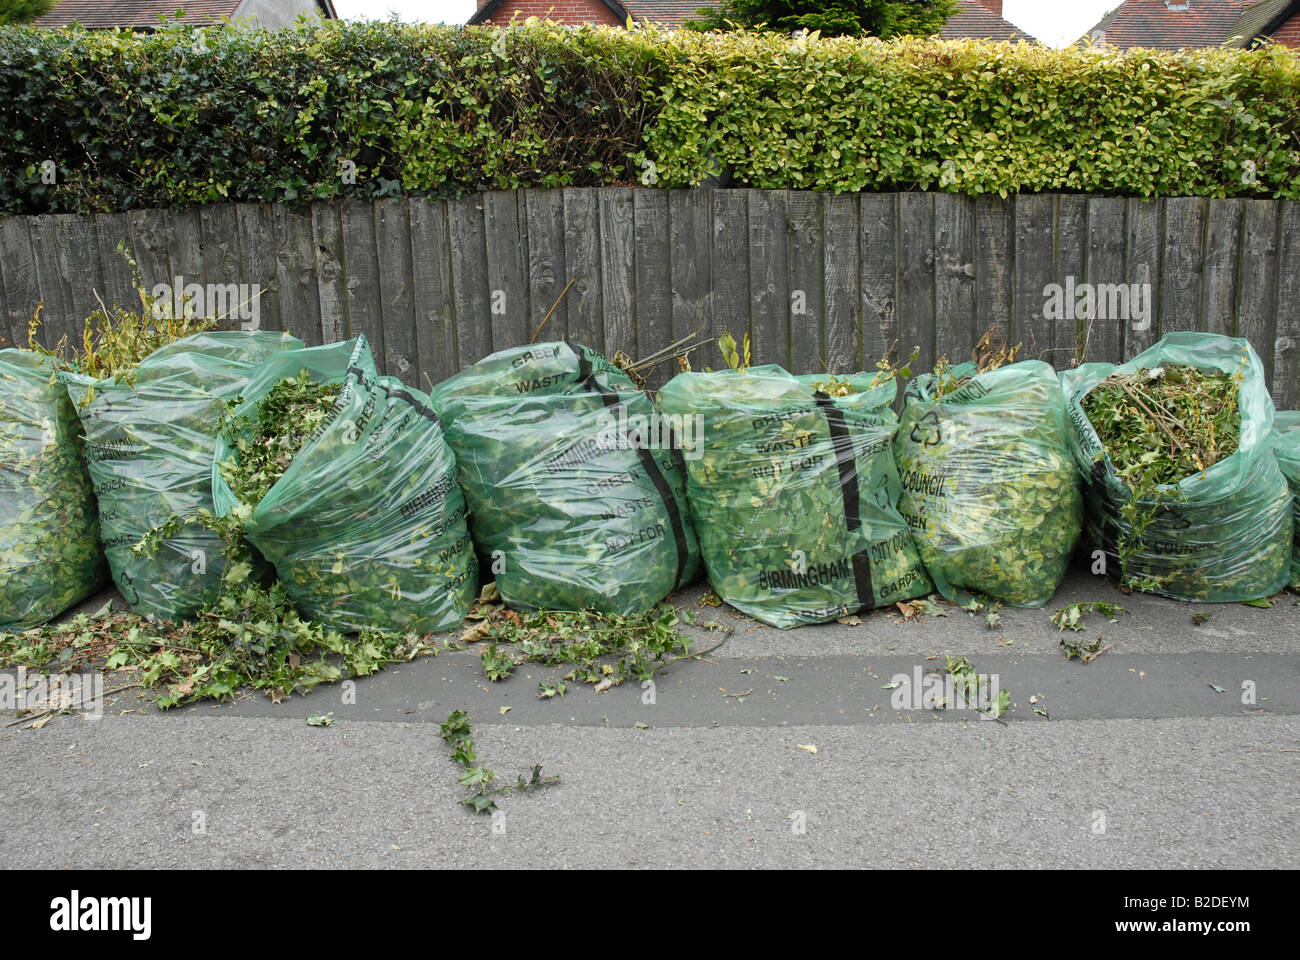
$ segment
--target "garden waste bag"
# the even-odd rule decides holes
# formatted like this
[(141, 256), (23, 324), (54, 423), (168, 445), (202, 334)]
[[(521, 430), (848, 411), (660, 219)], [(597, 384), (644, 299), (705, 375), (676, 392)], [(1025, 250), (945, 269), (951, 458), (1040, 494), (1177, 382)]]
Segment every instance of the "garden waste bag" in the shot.
[[(97, 495), (101, 536), (115, 583), (135, 613), (173, 621), (186, 619), (219, 595), (226, 557), (220, 537), (197, 522), (198, 511), (212, 509), (211, 484), (212, 458), (223, 413), (261, 363), (275, 353), (302, 346), (294, 337), (276, 332), (217, 331), (190, 336), (155, 351), (126, 376), (98, 380), (76, 373), (61, 373), (85, 429), (87, 462)], [(155, 529), (164, 533), (157, 550), (137, 553), (132, 548)]]
[(1275, 417), (1273, 444), (1277, 461), (1292, 491), (1295, 508), (1293, 512), (1294, 534), (1290, 586), (1300, 591), (1300, 521), (1300, 499), (1300, 411), (1278, 411)]
[(686, 496), (677, 435), (659, 429), (651, 400), (602, 355), (582, 346), (553, 341), (497, 352), (435, 388), (431, 394), (459, 463), (461, 483), (469, 503), (471, 533), (507, 604), (520, 609), (593, 610), (606, 614), (633, 615), (647, 611), (675, 589), (693, 580), (700, 561)]
[(54, 380), (52, 361), (29, 350), (0, 349), (0, 631), (24, 631), (50, 620), (97, 589), (105, 578), (107, 567), (99, 542), (99, 524), (93, 488), (83, 457), (82, 428), (64, 385)]
[[(1085, 536), (1089, 549), (1100, 552), (1107, 576), (1131, 587), (1187, 601), (1238, 602), (1264, 598), (1286, 587), (1290, 576), (1293, 529), (1291, 492), (1272, 452), (1274, 409), (1260, 360), (1247, 341), (1210, 334), (1173, 333), (1122, 366), (1094, 362), (1063, 373), (1073, 453), (1085, 477)], [(1233, 378), (1240, 425), (1235, 452), (1175, 483), (1157, 485), (1140, 497), (1123, 479), (1084, 408), (1089, 394), (1111, 376), (1141, 373), (1153, 378), (1176, 375), (1176, 366)], [(1165, 452), (1186, 445), (1175, 430), (1159, 436)], [(1199, 418), (1213, 412), (1198, 404), (1192, 415)], [(1134, 402), (1133, 411), (1144, 414), (1151, 408)]]
[(894, 450), (902, 487), (900, 506), (927, 570), (937, 589), (948, 599), (978, 593), (1015, 606), (1041, 607), (1051, 600), (1067, 571), (1084, 522), (1079, 474), (1070, 451), (1059, 379), (1050, 364), (1026, 360), (979, 374), (974, 364), (962, 364), (942, 375), (928, 374), (917, 377), (907, 388)]
[[(304, 617), (342, 632), (373, 630), (424, 635), (460, 624), (478, 593), (477, 562), (467, 528), (465, 501), (457, 481), (456, 462), (427, 396), (394, 378), (379, 376), (365, 337), (350, 341), (284, 353), (271, 358), (253, 377), (218, 444), (212, 472), (213, 498), (220, 517), (239, 510), (246, 538), (274, 566), (289, 598)], [(242, 455), (248, 456), (265, 405), (278, 385), (305, 372), (312, 382), (341, 386), (331, 410), (257, 503), (242, 502), (231, 481)]]
[(890, 446), (898, 421), (889, 407), (898, 389), (893, 378), (875, 386), (871, 374), (837, 378), (792, 375), (776, 365), (739, 370), (678, 374), (657, 396), (662, 411), (678, 418), (702, 417), (703, 439), (698, 455), (687, 457), (690, 499), (710, 583), (722, 599), (761, 621), (782, 628), (827, 621), (926, 594), (931, 588), (904, 521), (895, 507), (900, 490)]

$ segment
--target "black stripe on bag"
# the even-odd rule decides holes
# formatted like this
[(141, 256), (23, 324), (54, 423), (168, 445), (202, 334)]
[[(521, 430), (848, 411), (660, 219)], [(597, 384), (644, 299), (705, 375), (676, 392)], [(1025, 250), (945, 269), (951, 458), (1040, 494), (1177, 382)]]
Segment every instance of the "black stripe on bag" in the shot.
[[(642, 467), (652, 482), (663, 503), (668, 514), (676, 545), (677, 559), (677, 570), (674, 582), (679, 586), (688, 564), (689, 556), (683, 522), (678, 504), (666, 479), (649, 449), (638, 445), (636, 452)], [(583, 349), (565, 341), (579, 359), (578, 382), (585, 388), (600, 395), (606, 408), (612, 409), (623, 405), (618, 393), (603, 386), (596, 380), (590, 363)]]
[[(844, 504), (846, 527), (850, 533), (858, 531), (862, 525), (860, 514), (860, 491), (856, 457), (852, 441), (843, 413), (828, 395), (818, 392), (815, 396), (816, 402), (826, 418), (836, 458)], [(864, 608), (871, 609), (876, 605), (868, 550), (854, 555), (851, 559), (858, 598)]]

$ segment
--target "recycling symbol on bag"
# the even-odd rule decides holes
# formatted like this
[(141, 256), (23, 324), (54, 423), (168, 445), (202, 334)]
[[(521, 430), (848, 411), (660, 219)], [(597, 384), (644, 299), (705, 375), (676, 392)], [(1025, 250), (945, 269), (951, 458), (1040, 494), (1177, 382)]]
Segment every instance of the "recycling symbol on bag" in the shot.
[(910, 437), (912, 442), (919, 445), (932, 446), (937, 446), (941, 442), (940, 421), (937, 412), (931, 411), (917, 421), (913, 426)]

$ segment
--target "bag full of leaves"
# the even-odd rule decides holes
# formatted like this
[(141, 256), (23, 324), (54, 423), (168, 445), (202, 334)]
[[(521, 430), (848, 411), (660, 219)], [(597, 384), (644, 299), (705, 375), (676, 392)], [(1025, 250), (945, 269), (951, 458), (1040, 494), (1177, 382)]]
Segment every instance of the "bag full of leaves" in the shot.
[(1292, 491), (1294, 502), (1293, 518), (1294, 534), (1290, 585), (1293, 589), (1300, 590), (1300, 411), (1277, 411), (1272, 439), (1276, 460)]
[(465, 501), (457, 481), (456, 461), (427, 397), (394, 378), (379, 376), (366, 338), (276, 355), (257, 370), (219, 438), (212, 473), (213, 495), (217, 516), (234, 516), (245, 536), (274, 566), (288, 596), (304, 617), (344, 633), (374, 630), (423, 636), (461, 623), (478, 593), (477, 562), (468, 531)]
[(459, 463), (461, 484), (470, 505), (470, 532), (506, 603), (515, 609), (592, 610), (621, 617), (645, 613), (675, 589), (690, 582), (698, 571), (699, 551), (686, 498), (679, 436), (661, 426), (649, 397), (604, 356), (586, 347), (551, 341), (499, 351), (436, 387), (431, 394)]
[(893, 450), (903, 486), (900, 507), (935, 586), (947, 599), (978, 592), (1014, 606), (1041, 607), (1051, 599), (1066, 574), (1083, 522), (1080, 478), (1069, 449), (1061, 387), (1053, 367), (1041, 361), (1024, 361), (982, 371), (972, 362), (918, 376), (908, 387)]
[(108, 567), (99, 544), (99, 524), (93, 488), (83, 457), (82, 429), (65, 387), (54, 379), (53, 361), (29, 350), (0, 349), (0, 631), (22, 631), (46, 622), (95, 591), (104, 582)]
[(1087, 364), (1063, 373), (1074, 456), (1085, 474), (1086, 540), (1104, 573), (1122, 586), (1189, 601), (1238, 602), (1262, 599), (1286, 587), (1290, 575), (1293, 529), (1291, 493), (1271, 449), (1274, 411), (1260, 360), (1246, 340), (1201, 333), (1174, 333), (1123, 365)]
[(657, 395), (660, 408), (674, 417), (702, 417), (704, 426), (701, 454), (687, 459), (690, 498), (710, 583), (722, 599), (763, 622), (782, 628), (828, 621), (929, 593), (931, 588), (904, 521), (895, 506), (901, 490), (889, 446), (898, 422), (890, 407), (897, 389), (893, 376), (795, 376), (776, 365), (752, 367), (737, 362), (731, 350), (732, 370), (680, 373)]
[[(85, 455), (97, 495), (102, 540), (114, 581), (135, 612), (171, 621), (185, 620), (218, 595), (225, 564), (224, 544), (218, 534), (201, 523), (201, 512), (212, 511), (211, 472), (217, 434), (226, 405), (236, 398), (260, 364), (277, 352), (301, 347), (301, 341), (280, 332), (213, 331), (195, 334), (161, 347), (136, 364), (115, 365), (98, 375), (72, 371), (61, 372), (86, 434)], [(158, 539), (152, 551), (135, 550), (148, 536)]]

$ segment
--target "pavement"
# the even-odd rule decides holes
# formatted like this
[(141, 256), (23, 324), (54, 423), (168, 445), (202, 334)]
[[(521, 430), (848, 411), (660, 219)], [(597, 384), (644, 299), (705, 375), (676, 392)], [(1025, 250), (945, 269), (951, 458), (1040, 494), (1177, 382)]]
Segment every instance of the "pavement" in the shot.
[[(276, 704), (258, 695), (160, 713), (135, 693), (110, 699), (102, 716), (60, 715), (40, 729), (0, 726), (0, 857), (10, 867), (592, 867), (1259, 868), (1300, 866), (1296, 793), (1300, 778), (1300, 597), (1285, 593), (1270, 610), (1238, 605), (1198, 606), (1119, 592), (1077, 570), (1046, 611), (1004, 609), (999, 629), (950, 605), (946, 616), (903, 622), (896, 612), (864, 615), (860, 625), (834, 624), (779, 632), (726, 607), (703, 606), (704, 587), (686, 589), (673, 600), (721, 629), (693, 629), (698, 649), (724, 642), (705, 658), (672, 664), (648, 688), (631, 682), (601, 694), (572, 682), (564, 698), (538, 699), (538, 683), (561, 672), (529, 665), (497, 684), (483, 677), (476, 650), (443, 653)], [(469, 812), (437, 727), (452, 709), (469, 710), (480, 762), (508, 780), (538, 764), (562, 782), (534, 793), (505, 795), (495, 818)], [(905, 701), (895, 678), (941, 671), (945, 655), (964, 656), (1010, 694), (1014, 707), (997, 723), (970, 709), (926, 709)], [(1102, 639), (1107, 651), (1090, 664), (1064, 660), (1049, 610), (1084, 600), (1110, 600), (1126, 608), (1116, 623), (1092, 614), (1077, 638)], [(307, 717), (332, 712), (333, 726), (309, 726)]]

